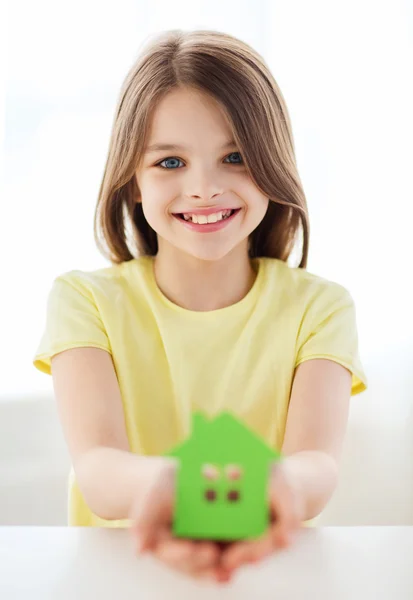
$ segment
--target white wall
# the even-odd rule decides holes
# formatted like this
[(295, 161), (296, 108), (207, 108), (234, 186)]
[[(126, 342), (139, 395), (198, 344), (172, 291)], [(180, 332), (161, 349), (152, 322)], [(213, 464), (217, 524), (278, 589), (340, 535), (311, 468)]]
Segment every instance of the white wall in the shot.
[(66, 524), (66, 504), (69, 458), (61, 431), (53, 397), (34, 397), (0, 401), (0, 525), (59, 525)]
[(406, 344), (398, 346), (378, 346), (376, 354), (365, 363), (369, 384), (369, 390), (352, 399), (349, 423), (342, 456), (339, 486), (320, 520), (320, 524), (365, 525), (381, 524), (386, 525), (413, 525), (413, 374), (411, 366), (413, 354), (413, 339)]

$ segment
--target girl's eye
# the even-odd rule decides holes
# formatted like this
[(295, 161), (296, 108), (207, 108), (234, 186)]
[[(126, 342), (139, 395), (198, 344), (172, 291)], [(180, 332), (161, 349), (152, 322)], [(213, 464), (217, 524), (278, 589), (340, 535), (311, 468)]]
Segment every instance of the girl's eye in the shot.
[[(182, 162), (181, 160), (175, 157), (167, 157), (155, 165), (156, 166), (166, 170), (173, 170), (178, 166), (176, 162), (168, 167), (169, 166), (163, 166), (163, 163), (166, 163), (172, 161)], [(225, 159), (233, 157), (238, 155), (241, 160), (242, 161), (242, 160), (241, 156), (239, 152), (234, 152), (229, 155)], [(242, 164), (242, 162), (233, 162), (232, 161), (228, 164), (236, 164), (234, 165)]]
[(164, 159), (156, 165), (154, 166), (159, 166), (164, 169), (170, 170), (175, 168), (176, 164), (170, 168), (166, 166), (161, 166), (162, 164), (170, 161), (174, 161), (183, 162), (179, 159), (174, 157), (169, 157), (165, 159)]
[[(227, 158), (233, 157), (238, 155), (241, 160), (242, 161), (242, 158), (240, 153), (238, 152), (234, 152), (230, 154)], [(242, 162), (237, 162), (233, 163), (231, 164), (242, 164)]]

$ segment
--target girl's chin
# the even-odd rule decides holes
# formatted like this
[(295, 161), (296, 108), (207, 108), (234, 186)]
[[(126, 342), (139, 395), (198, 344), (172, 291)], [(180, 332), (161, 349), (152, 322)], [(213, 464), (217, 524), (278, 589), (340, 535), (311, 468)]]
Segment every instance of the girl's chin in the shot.
[(248, 254), (248, 238), (239, 241), (235, 240), (231, 243), (225, 243), (225, 240), (219, 240), (217, 239), (208, 241), (202, 236), (198, 243), (183, 243), (182, 237), (169, 236), (167, 238), (158, 233), (157, 235), (158, 241), (158, 255), (165, 255), (169, 258), (179, 257), (179, 255), (188, 256), (203, 261), (220, 261), (226, 257), (231, 253), (238, 253), (242, 258)]
[[(184, 247), (172, 244), (168, 242), (167, 246), (160, 247), (161, 253), (167, 255), (181, 255), (202, 261), (216, 262), (222, 260), (237, 249), (237, 245), (228, 247), (214, 248), (206, 248)], [(243, 253), (248, 254), (248, 244), (245, 242), (245, 249), (242, 247), (238, 248), (240, 254)]]

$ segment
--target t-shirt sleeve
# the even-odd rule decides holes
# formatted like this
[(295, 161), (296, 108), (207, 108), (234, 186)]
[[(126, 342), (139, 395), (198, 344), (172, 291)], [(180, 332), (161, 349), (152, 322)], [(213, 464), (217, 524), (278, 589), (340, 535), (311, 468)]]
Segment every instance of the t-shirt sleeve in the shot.
[(51, 357), (56, 354), (65, 350), (80, 347), (95, 347), (111, 352), (110, 343), (95, 300), (93, 291), (90, 286), (85, 284), (75, 271), (56, 277), (49, 293), (47, 302), (46, 321), (41, 340), (34, 357), (33, 363), (36, 368), (45, 373), (51, 375)]
[(353, 299), (349, 292), (339, 284), (329, 283), (312, 301), (303, 318), (298, 338), (296, 360), (295, 367), (307, 360), (319, 358), (330, 359), (346, 367), (352, 374), (352, 383), (351, 396), (355, 395), (367, 389), (367, 379), (360, 360), (358, 338), (356, 311)]

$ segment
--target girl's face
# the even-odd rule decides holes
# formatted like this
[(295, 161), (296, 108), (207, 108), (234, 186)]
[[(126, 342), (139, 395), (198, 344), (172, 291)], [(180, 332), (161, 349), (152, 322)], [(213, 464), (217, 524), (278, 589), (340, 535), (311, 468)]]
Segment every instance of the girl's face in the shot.
[[(237, 148), (231, 140), (231, 130), (223, 112), (213, 99), (197, 91), (186, 89), (175, 89), (164, 97), (154, 112), (149, 133), (149, 140), (140, 166), (135, 175), (141, 194), (139, 199), (146, 219), (158, 235), (159, 252), (166, 250), (170, 245), (194, 257), (204, 260), (219, 260), (231, 252), (248, 253), (248, 237), (261, 221), (266, 213), (269, 200), (256, 186), (249, 176)], [(150, 148), (157, 145), (158, 149)]]

